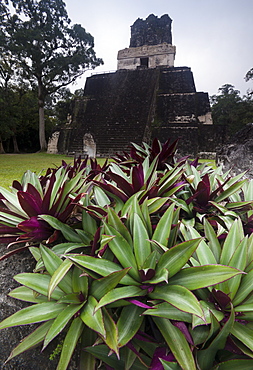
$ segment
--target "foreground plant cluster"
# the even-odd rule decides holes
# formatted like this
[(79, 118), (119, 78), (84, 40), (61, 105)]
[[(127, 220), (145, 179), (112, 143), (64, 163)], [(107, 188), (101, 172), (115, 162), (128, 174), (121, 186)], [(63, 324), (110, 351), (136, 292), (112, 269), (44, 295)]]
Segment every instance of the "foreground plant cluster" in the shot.
[(58, 336), (60, 344), (58, 370), (66, 369), (75, 350), (80, 350), (80, 369), (98, 369), (168, 370), (253, 369), (253, 182), (243, 178), (244, 173), (234, 178), (221, 170), (184, 158), (175, 160), (176, 142), (162, 144), (155, 139), (152, 146), (132, 144), (130, 154), (116, 155), (111, 163), (99, 166), (95, 160), (75, 160), (72, 166), (63, 162), (61, 167), (48, 170), (44, 177), (28, 171), (20, 183), (15, 180), (10, 191), (1, 187), (0, 230), (0, 242), (9, 243), (8, 253), (1, 260), (28, 247), (37, 263), (33, 273), (22, 272), (13, 278), (21, 285), (11, 292), (9, 296), (31, 303), (0, 323), (0, 329), (39, 322), (38, 327), (13, 350), (8, 360), (39, 344), (44, 348)]

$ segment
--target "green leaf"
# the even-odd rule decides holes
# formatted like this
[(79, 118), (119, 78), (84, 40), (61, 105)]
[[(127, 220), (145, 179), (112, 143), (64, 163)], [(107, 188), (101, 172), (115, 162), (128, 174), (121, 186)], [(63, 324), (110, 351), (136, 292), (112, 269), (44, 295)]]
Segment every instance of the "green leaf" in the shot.
[[(48, 298), (50, 299), (52, 293), (59, 284), (61, 287), (64, 286), (65, 281), (62, 280), (66, 277), (66, 275), (74, 263), (67, 259), (55, 270), (55, 271), (52, 276), (50, 282), (48, 289)], [(72, 291), (72, 284), (71, 280), (67, 279), (67, 280), (70, 284), (71, 285), (66, 287), (68, 288), (65, 288), (65, 292), (67, 293), (71, 293)]]
[(190, 257), (196, 249), (198, 246), (201, 240), (202, 239), (198, 238), (181, 243), (176, 246), (173, 247), (163, 254), (158, 262), (156, 270), (158, 271), (164, 268), (166, 268), (169, 272), (169, 277), (173, 276), (186, 264)]
[(85, 298), (88, 294), (88, 277), (86, 276), (81, 276), (83, 271), (79, 268), (76, 266), (74, 266), (72, 274), (72, 291), (79, 294), (81, 291)]
[(212, 369), (215, 370), (252, 370), (253, 366), (253, 360), (251, 359), (232, 359), (234, 360), (227, 361), (220, 363)]
[(12, 351), (6, 362), (10, 360), (16, 356), (33, 347), (34, 347), (43, 341), (45, 336), (46, 336), (47, 332), (50, 328), (52, 324), (53, 320), (49, 320), (51, 321), (47, 321), (41, 325), (30, 334), (21, 341)]
[(144, 261), (146, 260), (151, 253), (151, 248), (149, 240), (149, 236), (146, 228), (142, 220), (139, 216), (139, 215), (135, 213), (134, 218), (133, 241), (134, 251), (138, 268), (139, 269), (143, 268)]
[(122, 221), (118, 215), (113, 209), (109, 207), (107, 210), (108, 212), (108, 225), (112, 226), (115, 229), (125, 238), (129, 245), (132, 245), (132, 238), (129, 231)]
[(105, 331), (106, 331), (106, 335), (104, 340), (107, 345), (117, 356), (119, 358), (118, 338), (118, 330), (116, 325), (112, 318), (109, 314), (105, 308), (101, 311), (103, 312)]
[(138, 281), (139, 279), (137, 264), (131, 247), (126, 240), (117, 230), (110, 226), (106, 224), (104, 225), (106, 233), (110, 235), (115, 235), (115, 239), (114, 237), (109, 243), (109, 247), (119, 262), (122, 266), (124, 268), (132, 267), (129, 273), (130, 276)]
[[(85, 255), (72, 255), (70, 254), (65, 256), (75, 263), (76, 263), (102, 276), (107, 276), (112, 273), (117, 271), (121, 271), (123, 269), (120, 265), (110, 261), (109, 260), (101, 259)], [(121, 283), (125, 285), (139, 285), (139, 283), (132, 278), (127, 274), (127, 275), (122, 278)]]
[(94, 194), (96, 201), (99, 206), (104, 207), (110, 204), (110, 200), (103, 190), (100, 187), (96, 186), (94, 188)]
[(205, 217), (204, 219), (204, 225), (205, 235), (206, 237), (209, 241), (209, 246), (212, 251), (216, 261), (215, 263), (219, 262), (220, 258), (221, 251), (221, 247), (218, 239), (216, 235), (214, 230), (209, 222)]
[(210, 369), (210, 365), (212, 366), (214, 359), (218, 350), (220, 350), (224, 348), (227, 340), (227, 338), (230, 333), (232, 328), (233, 328), (235, 317), (234, 311), (231, 308), (231, 313), (229, 319), (222, 328), (218, 334), (213, 340), (207, 349), (198, 351), (198, 362), (202, 370), (208, 370)]
[(64, 341), (63, 343), (63, 347), (58, 365), (56, 370), (66, 370), (71, 359), (73, 353), (75, 349), (82, 332), (84, 326), (82, 320), (78, 317), (74, 319), (69, 328)]
[(30, 324), (50, 320), (56, 317), (66, 306), (65, 304), (58, 304), (54, 302), (48, 302), (46, 303), (41, 303), (30, 306), (18, 311), (12, 315), (3, 320), (0, 324), (0, 330), (8, 327)]
[(8, 295), (11, 297), (24, 301), (33, 303), (37, 303), (48, 302), (48, 298), (46, 296), (38, 294), (33, 290), (29, 288), (24, 286), (19, 286), (21, 287), (16, 288), (9, 293)]
[(49, 215), (40, 215), (40, 218), (44, 220), (53, 228), (57, 230), (61, 231), (61, 232), (66, 240), (70, 242), (77, 243), (82, 243), (82, 240), (78, 234), (68, 225), (60, 221), (54, 217)]
[(46, 336), (44, 341), (43, 348), (43, 349), (59, 334), (78, 311), (83, 307), (84, 303), (84, 302), (78, 305), (74, 304), (72, 304), (68, 305), (65, 309), (61, 311), (57, 317), (55, 319)]
[(95, 280), (92, 282), (90, 290), (90, 294), (94, 296), (97, 300), (101, 299), (103, 296), (116, 287), (123, 278), (128, 272), (131, 269), (129, 268), (114, 272), (103, 278)]
[(232, 329), (231, 328), (231, 333), (245, 345), (252, 351), (253, 351), (253, 330), (242, 324), (238, 322), (234, 322), (234, 325)]
[(144, 309), (133, 304), (131, 306), (127, 306), (122, 309), (120, 316), (117, 323), (118, 333), (118, 343), (119, 347), (122, 347), (126, 345), (134, 336), (139, 329), (142, 323), (144, 318), (142, 315)]
[(221, 264), (228, 265), (230, 260), (241, 240), (243, 239), (244, 235), (243, 229), (241, 221), (237, 220), (235, 220), (231, 227), (223, 245), (220, 261)]
[(155, 198), (149, 199), (148, 198), (147, 203), (149, 214), (155, 213), (169, 200), (168, 196), (167, 198), (165, 197), (159, 198), (161, 197), (157, 197)]
[(234, 268), (228, 266), (216, 265), (207, 265), (205, 266), (199, 266), (187, 268), (184, 268), (169, 280), (169, 285), (182, 285), (190, 290), (194, 290), (214, 285), (229, 279), (239, 274), (244, 273)]
[[(15, 276), (14, 279), (21, 284), (26, 286), (31, 289), (45, 296), (47, 296), (48, 292), (48, 288), (50, 283), (51, 277), (50, 275), (41, 274), (37, 273), (22, 273)], [(61, 298), (64, 294), (64, 293), (60, 288), (56, 287), (56, 288), (52, 294), (52, 299), (57, 300)]]
[(182, 332), (176, 327), (167, 319), (162, 318), (158, 317), (154, 317), (153, 319), (168, 345), (180, 366), (185, 370), (196, 370), (195, 362), (190, 348)]
[(190, 323), (192, 322), (192, 315), (190, 314), (177, 309), (177, 308), (166, 302), (163, 302), (163, 303), (156, 305), (151, 309), (147, 309), (147, 310), (143, 312), (143, 315), (148, 315), (166, 318), (177, 321), (182, 321)]
[(247, 274), (242, 276), (241, 283), (236, 295), (233, 300), (233, 305), (236, 306), (240, 304), (248, 295), (252, 293), (253, 289), (253, 270), (252, 268)]
[(153, 234), (152, 239), (165, 246), (169, 245), (168, 244), (168, 241), (170, 234), (173, 217), (174, 209), (174, 202), (166, 211), (163, 215), (159, 221)]
[(95, 309), (97, 310), (98, 309), (108, 304), (116, 301), (122, 299), (130, 298), (138, 296), (144, 296), (146, 295), (146, 291), (138, 287), (132, 286), (128, 286), (126, 287), (122, 287), (111, 290), (101, 298)]
[[(62, 267), (63, 262), (61, 258), (56, 255), (53, 251), (46, 247), (42, 245), (40, 245), (40, 249), (43, 261), (47, 271), (48, 271), (51, 276), (55, 275), (56, 271), (58, 271), (58, 269), (63, 270), (63, 265)], [(59, 288), (63, 290), (67, 294), (72, 292), (72, 285), (71, 276), (70, 274), (66, 275), (67, 271), (68, 272), (68, 268), (63, 275), (63, 271), (62, 271), (62, 275), (60, 279), (58, 279), (58, 284)], [(65, 261), (64, 266), (65, 268), (66, 263)]]
[(166, 285), (162, 286), (157, 286), (152, 293), (149, 293), (149, 297), (152, 299), (161, 299), (169, 303), (181, 311), (196, 315), (200, 317), (204, 320), (204, 314), (201, 306), (194, 294), (186, 288), (182, 286), (174, 285)]
[(125, 370), (125, 365), (123, 360), (119, 360), (114, 353), (110, 355), (110, 350), (106, 345), (102, 345), (101, 344), (94, 346), (86, 347), (85, 350), (86, 351), (90, 353), (95, 357), (99, 359), (114, 369), (121, 370)]
[[(97, 228), (97, 224), (94, 218), (85, 210), (83, 210), (82, 213), (82, 226), (83, 230), (87, 231), (89, 234), (94, 235), (96, 232)], [(84, 201), (84, 205), (87, 206), (89, 205), (88, 198), (89, 197), (85, 197)]]
[(178, 364), (174, 362), (170, 362), (160, 359), (159, 359), (163, 366), (164, 370), (180, 370), (182, 369)]
[(97, 332), (105, 338), (106, 334), (104, 324), (102, 312), (102, 310), (97, 308), (95, 312), (95, 306), (96, 308), (98, 302), (97, 301), (94, 297), (90, 296), (89, 295), (88, 300), (88, 301), (85, 305), (80, 315), (81, 320), (85, 323), (88, 327)]
[(81, 248), (85, 248), (87, 245), (83, 243), (71, 243), (67, 242), (69, 243), (61, 243), (56, 245), (51, 249), (54, 253), (58, 255), (58, 256), (61, 255), (71, 252), (73, 250)]
[(247, 180), (243, 180), (234, 184), (227, 189), (225, 190), (218, 196), (213, 200), (217, 203), (218, 203), (229, 197), (233, 194), (239, 190), (240, 190)]
[[(196, 250), (196, 254), (198, 258), (198, 260), (201, 265), (210, 264), (216, 264), (217, 262), (211, 250), (204, 240), (201, 240)], [(190, 227), (187, 227), (191, 236), (191, 238), (200, 238), (201, 236), (198, 231), (194, 228), (189, 226)]]
[[(242, 271), (245, 269), (247, 260), (247, 238), (244, 238), (239, 245), (229, 263), (229, 267), (230, 266), (234, 267)], [(229, 295), (232, 301), (235, 296), (237, 292), (241, 282), (243, 275), (238, 275), (232, 279), (228, 281)]]

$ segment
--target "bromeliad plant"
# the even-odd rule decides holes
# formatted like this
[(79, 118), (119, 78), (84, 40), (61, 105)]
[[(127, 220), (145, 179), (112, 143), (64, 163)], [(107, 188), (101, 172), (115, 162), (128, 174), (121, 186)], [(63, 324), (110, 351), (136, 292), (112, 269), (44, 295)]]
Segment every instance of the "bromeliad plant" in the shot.
[[(22, 285), (11, 292), (10, 296), (32, 304), (0, 322), (0, 329), (39, 322), (38, 327), (15, 348), (7, 360), (40, 343), (43, 349), (55, 338), (64, 338), (57, 370), (66, 369), (75, 350), (80, 350), (80, 367), (89, 370), (101, 369), (202, 370), (251, 368), (253, 364), (253, 305), (252, 301), (253, 237), (250, 232), (253, 186), (251, 181), (230, 178), (219, 170), (195, 162), (164, 163), (162, 170), (157, 157), (148, 158), (151, 151), (147, 150), (147, 157), (137, 163), (136, 157), (128, 161), (127, 167), (120, 160), (84, 179), (84, 187), (74, 191), (71, 197), (78, 200), (79, 212), (75, 222), (67, 222), (51, 212), (39, 213), (36, 218), (60, 236), (59, 241), (47, 239), (47, 244), (42, 240), (39, 246), (30, 241), (29, 248), (36, 261), (35, 273), (21, 273), (13, 278)], [(154, 148), (162, 148), (155, 141)]]

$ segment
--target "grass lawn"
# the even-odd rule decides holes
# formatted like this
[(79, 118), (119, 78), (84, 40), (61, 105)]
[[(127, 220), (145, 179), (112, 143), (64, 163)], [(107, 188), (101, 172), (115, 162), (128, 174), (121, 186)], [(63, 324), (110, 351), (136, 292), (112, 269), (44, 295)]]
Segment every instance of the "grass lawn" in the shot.
[(0, 154), (0, 186), (7, 188), (11, 185), (13, 180), (21, 180), (23, 174), (28, 170), (30, 170), (39, 174), (42, 170), (46, 171), (48, 167), (53, 168), (60, 165), (62, 160), (68, 163), (73, 163), (73, 157), (62, 155), (43, 153), (33, 153), (29, 154)]
[[(21, 180), (23, 174), (28, 170), (35, 172), (38, 174), (42, 171), (43, 174), (48, 168), (53, 168), (60, 165), (62, 160), (68, 163), (73, 163), (73, 158), (65, 155), (61, 155), (44, 153), (32, 153), (30, 154), (0, 154), (0, 186), (7, 188), (11, 185), (13, 180)], [(200, 162), (207, 162), (215, 168), (215, 161), (211, 160), (200, 160)], [(97, 162), (103, 163), (105, 159), (101, 158), (97, 158)]]

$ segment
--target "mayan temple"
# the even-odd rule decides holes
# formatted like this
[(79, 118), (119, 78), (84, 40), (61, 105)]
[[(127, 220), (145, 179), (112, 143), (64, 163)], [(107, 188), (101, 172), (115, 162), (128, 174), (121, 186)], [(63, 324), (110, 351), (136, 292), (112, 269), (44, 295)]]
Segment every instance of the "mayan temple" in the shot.
[(49, 151), (53, 152), (86, 154), (90, 156), (108, 156), (128, 149), (129, 143), (134, 142), (140, 144), (144, 141), (148, 142), (157, 136), (162, 142), (169, 138), (180, 138), (180, 144), (185, 154), (195, 155), (202, 151), (210, 152), (214, 151), (216, 144), (222, 140), (223, 133), (218, 131), (212, 124), (211, 112), (208, 93), (196, 91), (193, 75), (190, 67), (175, 67), (174, 62), (177, 48), (172, 44), (171, 19), (167, 14), (159, 18), (151, 13), (146, 20), (137, 19), (131, 27), (131, 33), (130, 46), (118, 52), (118, 64), (117, 71), (112, 73), (93, 74), (91, 77), (87, 78), (83, 97), (76, 99), (71, 118), (60, 131), (55, 133), (49, 144)]

